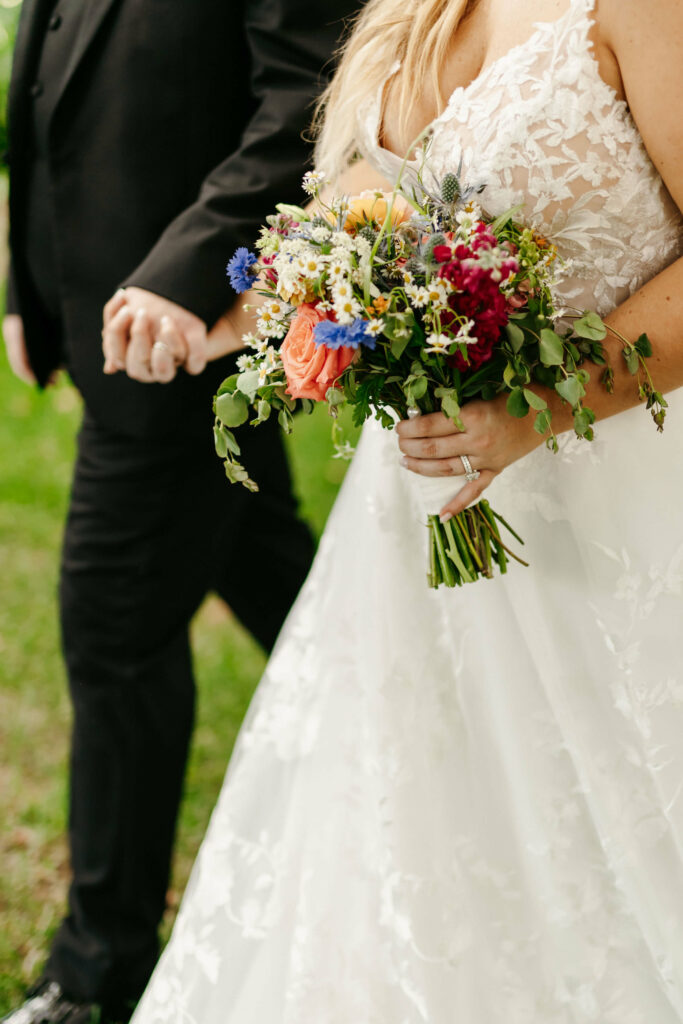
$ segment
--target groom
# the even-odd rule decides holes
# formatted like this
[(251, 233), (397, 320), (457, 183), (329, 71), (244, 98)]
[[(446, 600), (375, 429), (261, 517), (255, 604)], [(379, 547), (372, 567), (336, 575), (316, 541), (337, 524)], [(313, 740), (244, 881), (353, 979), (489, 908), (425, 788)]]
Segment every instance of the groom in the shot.
[[(209, 590), (216, 590), (266, 649), (270, 647), (306, 574), (313, 542), (298, 517), (276, 424), (244, 434), (245, 459), (263, 485), (259, 496), (229, 485), (212, 450), (211, 394), (235, 364), (226, 358), (202, 371), (206, 333), (232, 300), (223, 268), (236, 246), (252, 243), (265, 216), (279, 200), (295, 200), (309, 153), (301, 137), (345, 19), (359, 5), (353, 0), (171, 0), (23, 0), (10, 95), (11, 246), (12, 272), (5, 333), (10, 361), (17, 374), (44, 387), (58, 366), (66, 365), (85, 403), (64, 546), (60, 590), (62, 636), (74, 711), (69, 830), (73, 874), (68, 913), (55, 938), (43, 977), (23, 1007), (5, 1019), (16, 1024), (84, 1024), (98, 1007), (104, 1020), (123, 1020), (145, 985), (158, 955), (157, 927), (164, 910), (172, 843), (193, 719), (194, 690), (187, 624)], [(152, 318), (154, 331), (171, 315), (192, 343), (193, 358), (170, 385), (151, 385), (103, 372), (100, 334), (104, 307), (122, 283)]]

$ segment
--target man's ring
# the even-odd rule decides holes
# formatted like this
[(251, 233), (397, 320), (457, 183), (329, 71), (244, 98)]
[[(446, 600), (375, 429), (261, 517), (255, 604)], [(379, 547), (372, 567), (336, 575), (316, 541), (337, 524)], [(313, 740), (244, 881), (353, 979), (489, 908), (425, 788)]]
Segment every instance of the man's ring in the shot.
[(162, 351), (171, 357), (174, 362), (176, 362), (175, 355), (169, 346), (162, 340), (156, 340), (152, 348), (157, 350)]
[(466, 480), (470, 483), (478, 480), (481, 474), (479, 470), (474, 470), (468, 456), (462, 455), (460, 458), (464, 468)]

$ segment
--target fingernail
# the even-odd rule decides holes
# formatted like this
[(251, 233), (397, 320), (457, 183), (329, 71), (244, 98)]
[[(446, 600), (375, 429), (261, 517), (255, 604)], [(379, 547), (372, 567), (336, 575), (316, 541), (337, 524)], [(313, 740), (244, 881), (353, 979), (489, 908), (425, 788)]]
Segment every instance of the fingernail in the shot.
[(142, 308), (138, 309), (135, 315), (135, 319), (140, 319), (146, 316), (147, 312), (145, 308)]
[(126, 291), (125, 288), (120, 288), (115, 293), (116, 297), (120, 297), (124, 295), (125, 295)]
[(161, 319), (161, 324), (162, 328), (167, 329), (172, 329), (173, 324), (169, 316), (164, 314)]
[(408, 461), (407, 457), (403, 456), (399, 457), (399, 464), (404, 468), (408, 468)]
[(450, 513), (446, 513), (440, 516), (440, 523), (445, 524), (453, 518), (453, 515)]

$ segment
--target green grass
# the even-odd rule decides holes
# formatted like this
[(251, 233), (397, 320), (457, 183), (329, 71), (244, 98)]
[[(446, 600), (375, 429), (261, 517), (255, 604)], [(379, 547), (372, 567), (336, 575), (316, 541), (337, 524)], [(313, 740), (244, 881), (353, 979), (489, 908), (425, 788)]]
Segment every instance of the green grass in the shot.
[[(69, 862), (64, 840), (67, 748), (70, 716), (64, 674), (58, 647), (56, 595), (58, 555), (80, 408), (78, 396), (65, 381), (41, 396), (12, 378), (3, 353), (0, 360), (0, 770), (0, 1016), (17, 1001), (38, 970), (64, 907)], [(176, 906), (220, 786), (234, 739), (264, 664), (260, 650), (216, 599), (209, 599), (194, 622), (193, 631), (199, 689), (199, 715), (182, 814), (170, 904)], [(303, 513), (320, 533), (346, 467), (330, 458), (329, 423), (322, 409), (311, 418), (299, 418), (290, 451)], [(168, 931), (173, 914), (171, 909), (164, 929)]]

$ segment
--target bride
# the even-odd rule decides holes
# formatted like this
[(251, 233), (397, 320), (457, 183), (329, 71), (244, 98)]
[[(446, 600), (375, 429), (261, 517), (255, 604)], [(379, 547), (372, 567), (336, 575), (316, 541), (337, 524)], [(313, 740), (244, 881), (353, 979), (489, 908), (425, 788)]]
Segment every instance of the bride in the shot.
[[(288, 621), (247, 717), (169, 945), (135, 1014), (134, 1024), (655, 1024), (683, 1023), (683, 529), (683, 396), (673, 392), (664, 436), (657, 436), (624, 370), (611, 397), (602, 391), (595, 371), (591, 403), (600, 419), (594, 444), (577, 441), (561, 406), (553, 413), (565, 427), (559, 456), (549, 454), (527, 420), (511, 420), (497, 401), (467, 406), (463, 434), (439, 414), (401, 424), (396, 433), (368, 426), (321, 543), (315, 566)], [(568, 305), (596, 309), (631, 339), (646, 330), (654, 342), (657, 385), (670, 393), (683, 384), (683, 62), (683, 10), (663, 0), (487, 0), (370, 0), (351, 38), (327, 100), (317, 159), (329, 175), (360, 152), (376, 173), (395, 181), (409, 143), (430, 125), (430, 168), (439, 178), (463, 161), (463, 179), (488, 184), (482, 200), (491, 215), (523, 202), (525, 218), (553, 240), (573, 268), (563, 286)], [(419, 537), (423, 520), (417, 475), (453, 475), (453, 497), (443, 512), (457, 512), (484, 491), (524, 535), (531, 567), (454, 591), (428, 592)], [(482, 476), (458, 493), (465, 454)]]

